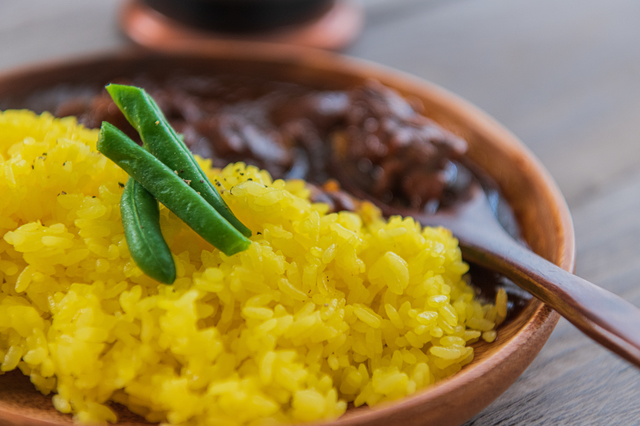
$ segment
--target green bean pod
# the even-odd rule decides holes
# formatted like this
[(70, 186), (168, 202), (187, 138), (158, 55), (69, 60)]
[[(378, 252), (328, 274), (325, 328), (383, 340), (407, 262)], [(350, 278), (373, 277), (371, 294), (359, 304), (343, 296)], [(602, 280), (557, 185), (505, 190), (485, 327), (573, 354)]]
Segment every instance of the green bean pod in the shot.
[(133, 86), (110, 84), (105, 88), (131, 125), (139, 132), (144, 147), (172, 170), (178, 172), (180, 177), (191, 181), (191, 187), (196, 191), (232, 225), (247, 237), (251, 237), (251, 231), (235, 217), (216, 189), (209, 180), (187, 147), (171, 126), (151, 96), (143, 89)]
[(189, 186), (189, 183), (180, 177), (153, 155), (138, 145), (113, 125), (103, 121), (97, 146), (99, 151), (127, 172), (131, 177), (137, 181), (159, 201), (168, 208), (203, 238), (229, 256), (248, 248), (251, 241), (245, 237)]
[(164, 239), (160, 228), (158, 202), (146, 189), (133, 179), (129, 178), (126, 184), (122, 195), (120, 207), (125, 236), (131, 256), (140, 269), (147, 275), (160, 282), (171, 285), (176, 279), (176, 267), (170, 250)]

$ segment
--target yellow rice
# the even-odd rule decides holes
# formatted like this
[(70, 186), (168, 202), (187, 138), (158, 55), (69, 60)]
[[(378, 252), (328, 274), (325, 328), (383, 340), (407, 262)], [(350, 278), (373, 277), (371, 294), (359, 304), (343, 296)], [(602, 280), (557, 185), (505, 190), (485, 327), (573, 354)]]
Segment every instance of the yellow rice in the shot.
[(19, 368), (43, 394), (51, 394), (54, 407), (84, 423), (116, 422), (110, 401), (118, 402), (151, 421), (204, 425), (285, 423), (336, 418), (345, 412), (348, 401), (357, 406), (401, 398), (453, 374), (474, 358), (469, 342), (496, 339), (495, 326), (506, 316), (506, 293), (499, 291), (496, 306), (474, 301), (474, 291), (463, 278), (469, 267), (462, 261), (457, 242), (446, 229), (422, 228), (410, 218), (393, 217), (386, 223), (374, 207), (365, 203), (357, 213), (327, 214), (327, 205), (310, 203), (304, 181), (273, 181), (267, 172), (239, 163), (214, 171), (207, 160), (199, 160), (209, 177), (223, 185), (223, 196), (237, 216), (254, 231), (249, 250), (228, 258), (203, 240), (166, 209), (161, 206), (161, 225), (176, 262), (178, 277), (173, 286), (162, 285), (145, 276), (130, 259), (120, 219), (119, 202), (126, 173), (96, 151), (97, 131), (78, 127), (74, 118), (58, 119), (25, 111), (8, 111), (0, 114), (0, 317), (0, 373)]

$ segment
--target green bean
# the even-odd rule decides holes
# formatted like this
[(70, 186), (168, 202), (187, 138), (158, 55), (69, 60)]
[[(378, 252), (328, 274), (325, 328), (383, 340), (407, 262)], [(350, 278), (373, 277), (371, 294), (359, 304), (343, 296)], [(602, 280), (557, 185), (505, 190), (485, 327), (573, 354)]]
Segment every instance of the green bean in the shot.
[(191, 188), (188, 182), (180, 177), (153, 155), (138, 145), (113, 125), (103, 121), (97, 146), (99, 151), (123, 169), (134, 179), (203, 238), (229, 256), (248, 248), (251, 242), (232, 226), (210, 205)]
[(236, 218), (213, 185), (206, 176), (185, 144), (170, 125), (153, 99), (143, 89), (133, 86), (109, 84), (106, 89), (129, 122), (139, 133), (146, 149), (172, 170), (178, 172), (181, 178), (191, 181), (191, 186), (232, 225), (247, 237), (251, 237), (251, 231)]
[(120, 206), (123, 226), (127, 243), (131, 256), (140, 269), (147, 275), (160, 282), (171, 285), (176, 279), (176, 267), (170, 250), (164, 239), (160, 228), (158, 202), (146, 189), (133, 179), (129, 178), (125, 186), (122, 196)]

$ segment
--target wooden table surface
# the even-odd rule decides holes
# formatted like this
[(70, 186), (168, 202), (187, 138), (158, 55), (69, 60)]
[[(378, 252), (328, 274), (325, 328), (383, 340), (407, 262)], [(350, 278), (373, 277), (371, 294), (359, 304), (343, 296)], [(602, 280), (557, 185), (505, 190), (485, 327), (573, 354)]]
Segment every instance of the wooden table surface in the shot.
[[(640, 1), (628, 0), (363, 0), (368, 20), (361, 38), (344, 53), (378, 62), (438, 83), (481, 107), (521, 138), (549, 169), (564, 194), (573, 215), (577, 242), (577, 274), (610, 290), (640, 307), (640, 112)], [(640, 424), (640, 371), (590, 341), (565, 320), (561, 320), (545, 347), (519, 380), (490, 406), (470, 421), (466, 425), (609, 424)], [(73, 56), (128, 46), (129, 42), (117, 31), (118, 0), (1, 0), (0, 5), (0, 71), (41, 60)]]

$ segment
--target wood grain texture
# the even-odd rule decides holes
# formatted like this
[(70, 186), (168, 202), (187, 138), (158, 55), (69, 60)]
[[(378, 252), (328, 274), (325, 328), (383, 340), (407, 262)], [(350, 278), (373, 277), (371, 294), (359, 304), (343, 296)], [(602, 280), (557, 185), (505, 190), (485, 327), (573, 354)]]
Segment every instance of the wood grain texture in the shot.
[[(557, 181), (572, 210), (577, 240), (577, 274), (610, 290), (640, 307), (640, 249), (637, 243), (639, 237), (640, 163), (640, 48), (634, 41), (640, 37), (640, 28), (637, 24), (640, 3), (630, 0), (588, 1), (453, 0), (422, 5), (422, 13), (404, 13), (402, 18), (389, 20), (376, 16), (376, 25), (367, 27), (363, 36), (349, 52), (409, 72), (440, 84), (477, 104), (512, 130), (536, 153)], [(467, 425), (634, 424), (640, 423), (640, 372), (590, 341), (566, 321), (562, 319), (542, 352), (519, 380), (495, 402)]]
[[(577, 238), (578, 274), (640, 305), (640, 218), (640, 73), (640, 1), (631, 0), (363, 0), (369, 16), (363, 36), (346, 53), (379, 62), (435, 82), (468, 99), (490, 113), (528, 144), (555, 177), (572, 210)], [(562, 319), (548, 342), (531, 366), (508, 391), (467, 425), (634, 424), (640, 423), (640, 372), (593, 343)], [(39, 60), (92, 52), (127, 45), (116, 29), (116, 0), (3, 0), (0, 5), (0, 70)]]
[[(459, 241), (463, 256), (468, 261), (488, 268), (502, 274), (556, 311), (585, 334), (631, 363), (640, 369), (640, 309), (624, 299), (564, 270), (557, 267), (518, 243), (505, 231), (496, 218), (481, 187), (478, 184), (470, 190), (471, 195), (461, 204), (449, 210), (417, 218), (422, 224), (433, 226), (443, 226), (451, 230), (453, 234)], [(495, 166), (500, 166), (504, 163), (495, 161)], [(533, 193), (525, 198), (536, 198)], [(541, 222), (535, 219), (533, 223), (537, 225)]]

